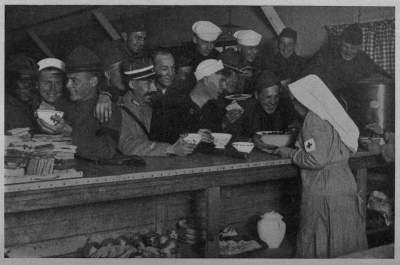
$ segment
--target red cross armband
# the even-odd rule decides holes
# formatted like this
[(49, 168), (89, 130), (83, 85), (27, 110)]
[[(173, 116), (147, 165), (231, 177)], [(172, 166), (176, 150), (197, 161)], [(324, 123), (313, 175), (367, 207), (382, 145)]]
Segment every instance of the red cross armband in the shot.
[(304, 143), (304, 147), (306, 152), (312, 152), (316, 150), (316, 144), (313, 138), (311, 138), (307, 140)]

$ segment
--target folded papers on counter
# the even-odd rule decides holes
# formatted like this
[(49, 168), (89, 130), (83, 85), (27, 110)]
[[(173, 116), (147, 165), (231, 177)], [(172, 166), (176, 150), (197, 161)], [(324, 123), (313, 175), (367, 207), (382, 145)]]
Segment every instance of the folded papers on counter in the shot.
[(8, 134), (13, 136), (20, 137), (30, 137), (30, 128), (28, 127), (24, 128), (15, 128), (7, 131)]
[(39, 135), (35, 135), (29, 139), (23, 138), (16, 136), (5, 136), (6, 156), (29, 157), (52, 157), (59, 160), (74, 159), (74, 154), (76, 153), (77, 149), (76, 145), (72, 145), (72, 138), (60, 135)]
[(49, 176), (49, 178), (54, 177), (56, 160), (73, 160), (77, 151), (77, 146), (73, 145), (71, 137), (60, 135), (51, 135), (39, 134), (31, 136), (29, 133), (30, 128), (17, 128), (8, 131), (8, 135), (5, 136), (5, 175), (12, 177), (20, 177), (25, 175), (30, 176)]

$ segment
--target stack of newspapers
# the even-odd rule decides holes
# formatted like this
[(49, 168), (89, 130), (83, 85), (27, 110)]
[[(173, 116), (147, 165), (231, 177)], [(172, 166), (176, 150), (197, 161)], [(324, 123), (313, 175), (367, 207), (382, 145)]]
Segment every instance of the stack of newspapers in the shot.
[[(5, 136), (5, 176), (11, 177), (34, 176), (51, 176), (55, 175), (56, 165), (58, 160), (67, 160), (74, 159), (77, 148), (74, 144), (73, 146), (71, 137), (67, 137), (62, 135), (51, 135), (39, 134), (31, 136), (29, 128), (16, 128), (18, 129), (9, 130)], [(63, 176), (63, 172), (58, 169), (57, 174), (58, 177)], [(69, 169), (68, 174), (75, 173)], [(78, 175), (82, 176), (81, 172)]]

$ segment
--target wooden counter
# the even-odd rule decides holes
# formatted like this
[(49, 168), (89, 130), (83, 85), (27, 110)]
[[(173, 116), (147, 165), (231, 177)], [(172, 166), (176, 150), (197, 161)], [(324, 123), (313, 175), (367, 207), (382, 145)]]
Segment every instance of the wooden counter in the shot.
[[(169, 205), (178, 205), (182, 199), (187, 201), (200, 200), (196, 207), (204, 212), (205, 228), (208, 232), (205, 257), (218, 257), (218, 232), (221, 227), (221, 220), (231, 218), (224, 213), (227, 204), (221, 198), (221, 190), (230, 187), (240, 187), (254, 183), (262, 183), (293, 179), (298, 175), (298, 169), (287, 159), (282, 159), (262, 152), (254, 151), (247, 160), (229, 157), (219, 154), (212, 155), (196, 154), (187, 157), (145, 158), (147, 164), (143, 167), (113, 166), (98, 165), (78, 160), (75, 167), (84, 171), (84, 178), (5, 185), (5, 245), (11, 250), (10, 254), (15, 257), (48, 256), (59, 255), (72, 252), (83, 245), (87, 237), (99, 234), (110, 235), (130, 230), (129, 226), (142, 225), (138, 219), (152, 219), (152, 227), (160, 232), (173, 222), (167, 211)], [(365, 198), (366, 195), (366, 180), (367, 168), (381, 166), (382, 162), (379, 157), (368, 153), (358, 153), (349, 160)], [(174, 208), (176, 216), (186, 214), (191, 204)], [(226, 191), (222, 197), (226, 198), (229, 192), (236, 194), (237, 190)], [(151, 201), (154, 210), (145, 211)], [(248, 189), (256, 189), (262, 185), (255, 184)], [(268, 185), (264, 185), (261, 192), (266, 193)], [(264, 200), (273, 200), (270, 197)]]

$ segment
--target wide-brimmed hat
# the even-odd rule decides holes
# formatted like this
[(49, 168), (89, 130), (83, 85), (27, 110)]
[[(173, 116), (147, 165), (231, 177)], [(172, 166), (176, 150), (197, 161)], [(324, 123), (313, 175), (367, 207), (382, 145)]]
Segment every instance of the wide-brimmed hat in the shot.
[(33, 75), (37, 74), (38, 68), (38, 66), (33, 59), (23, 54), (15, 54), (7, 58), (5, 66), (5, 70), (8, 72), (13, 72), (21, 74)]
[(83, 46), (79, 46), (72, 51), (67, 57), (66, 62), (66, 73), (83, 72), (102, 72), (101, 62), (98, 56), (91, 50)]

